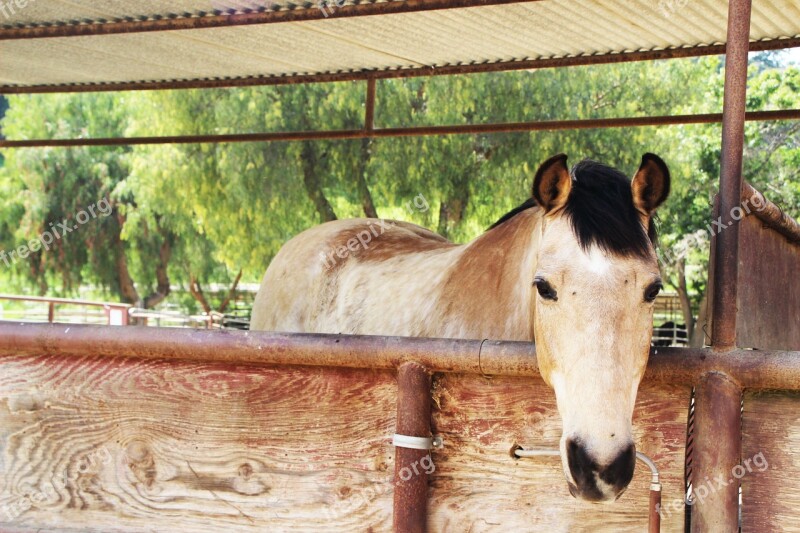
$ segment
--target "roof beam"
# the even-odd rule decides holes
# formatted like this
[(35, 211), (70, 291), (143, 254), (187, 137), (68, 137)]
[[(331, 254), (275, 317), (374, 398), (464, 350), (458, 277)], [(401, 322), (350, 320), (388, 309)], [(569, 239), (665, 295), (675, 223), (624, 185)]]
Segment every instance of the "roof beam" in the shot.
[(397, 14), (439, 10), (533, 2), (541, 0), (393, 0), (381, 2), (366, 2), (349, 5), (338, 6), (333, 0), (328, 0), (324, 6), (320, 0), (311, 0), (317, 4), (310, 7), (297, 7), (290, 9), (271, 10), (267, 8), (247, 13), (229, 14), (211, 14), (199, 13), (195, 16), (160, 16), (145, 20), (126, 20), (110, 22), (70, 23), (51, 23), (9, 28), (0, 28), (0, 40), (13, 40), (106, 35), (151, 32), (205, 29), (238, 26), (344, 18), (377, 15)]
[[(643, 117), (501, 123), (370, 129), (366, 127), (360, 129), (317, 131), (272, 132), (258, 133), (213, 135), (166, 136), (150, 137), (16, 140), (0, 140), (0, 148), (78, 147), (83, 146), (115, 146), (220, 143), (326, 140), (465, 134), (480, 134), (587, 129), (719, 123), (724, 119), (721, 113), (705, 114)], [(790, 110), (747, 112), (745, 121), (800, 120), (800, 109)]]
[[(84, 84), (18, 86), (0, 86), (0, 94), (26, 94), (71, 93), (114, 91), (163, 90), (208, 88), (225, 88), (284, 85), (307, 83), (323, 83), (402, 78), (540, 69), (683, 58), (725, 54), (726, 48), (724, 44), (690, 47), (557, 58), (547, 58), (425, 67), (389, 70), (370, 70), (346, 72), (273, 76), (259, 76), (240, 78), (228, 78), (152, 81), (113, 82)], [(750, 42), (750, 51), (764, 51), (800, 47), (800, 36), (789, 38)]]

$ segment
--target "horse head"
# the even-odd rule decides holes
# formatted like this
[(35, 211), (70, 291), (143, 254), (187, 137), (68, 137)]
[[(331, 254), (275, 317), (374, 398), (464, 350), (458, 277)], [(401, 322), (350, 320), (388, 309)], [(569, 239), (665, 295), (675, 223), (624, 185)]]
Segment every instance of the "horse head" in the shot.
[(632, 180), (612, 168), (590, 161), (580, 162), (569, 172), (565, 155), (557, 155), (541, 165), (534, 180), (533, 197), (544, 212), (531, 291), (534, 335), (541, 375), (554, 390), (563, 427), (560, 449), (564, 471), (572, 494), (577, 498), (594, 501), (612, 501), (620, 496), (632, 479), (636, 457), (632, 431), (632, 417), (637, 390), (647, 363), (653, 327), (653, 303), (662, 286), (654, 244), (653, 212), (668, 196), (670, 179), (666, 164), (656, 155), (646, 154)]

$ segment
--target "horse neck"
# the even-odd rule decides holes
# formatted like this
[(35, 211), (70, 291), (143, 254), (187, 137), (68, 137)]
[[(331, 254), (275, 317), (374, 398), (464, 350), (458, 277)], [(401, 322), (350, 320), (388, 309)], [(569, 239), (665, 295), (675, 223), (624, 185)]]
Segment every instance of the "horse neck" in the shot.
[(536, 253), (540, 236), (541, 213), (537, 207), (523, 211), (464, 246), (459, 258), (453, 266), (443, 292), (448, 310), (452, 310), (451, 320), (463, 320), (462, 336), (470, 338), (491, 338), (509, 340), (533, 340), (532, 281), (536, 266)]

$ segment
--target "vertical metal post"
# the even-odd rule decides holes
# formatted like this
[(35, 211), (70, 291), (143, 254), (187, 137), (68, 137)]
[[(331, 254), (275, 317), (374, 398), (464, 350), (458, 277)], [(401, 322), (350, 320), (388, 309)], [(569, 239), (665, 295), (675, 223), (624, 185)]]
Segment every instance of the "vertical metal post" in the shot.
[(742, 184), (742, 167), (749, 39), (751, 8), (751, 0), (729, 0), (725, 71), (720, 186), (719, 191), (719, 213), (722, 218), (722, 223), (728, 226), (716, 235), (716, 258), (713, 276), (715, 285), (713, 293), (712, 347), (724, 350), (735, 346), (736, 334), (738, 255), (739, 229), (738, 222), (731, 218), (732, 209), (740, 205)]
[(739, 481), (733, 476), (733, 468), (741, 462), (741, 387), (728, 376), (719, 372), (711, 372), (702, 376), (696, 390), (692, 487), (694, 503), (692, 507), (691, 533), (737, 532), (739, 525)]
[[(739, 207), (741, 200), (744, 133), (751, 6), (751, 0), (729, 0), (727, 35), (720, 180), (718, 200), (718, 215), (727, 227), (719, 227), (715, 240), (712, 300), (712, 325), (711, 344), (714, 349), (724, 351), (735, 347), (736, 339), (739, 225), (732, 217), (733, 209)], [(732, 475), (732, 468), (741, 462), (741, 387), (724, 374), (714, 372), (702, 376), (696, 390), (694, 429), (693, 476), (692, 481), (695, 500), (691, 517), (691, 533), (707, 533), (721, 531), (739, 531), (739, 483)]]
[[(427, 528), (428, 475), (423, 465), (430, 465), (429, 450), (424, 450), (396, 447), (395, 454), (393, 527), (396, 533), (424, 533)], [(412, 362), (401, 364), (398, 370), (398, 397), (396, 434), (417, 437), (431, 437), (431, 376), (423, 366)]]
[(369, 78), (367, 81), (367, 88), (365, 110), (365, 124), (364, 128), (366, 132), (370, 132), (374, 131), (374, 115), (376, 95), (376, 78)]
[(662, 497), (661, 496), (661, 489), (654, 491), (651, 485), (649, 504), (648, 533), (661, 533), (661, 518), (660, 513)]

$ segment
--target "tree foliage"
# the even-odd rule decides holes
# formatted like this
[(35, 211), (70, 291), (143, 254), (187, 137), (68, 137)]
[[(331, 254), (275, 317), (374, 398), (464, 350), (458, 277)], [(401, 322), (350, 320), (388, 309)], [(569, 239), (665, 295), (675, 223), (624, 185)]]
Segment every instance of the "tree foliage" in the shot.
[[(203, 296), (203, 285), (258, 280), (271, 259), (285, 241), (314, 224), (337, 218), (364, 216), (406, 219), (425, 225), (459, 242), (474, 238), (503, 213), (528, 198), (536, 165), (555, 153), (566, 152), (573, 163), (587, 157), (612, 164), (632, 176), (644, 152), (658, 152), (672, 168), (673, 194), (660, 214), (665, 277), (683, 294), (688, 314), (696, 313), (705, 288), (707, 240), (702, 233), (710, 222), (710, 206), (719, 172), (719, 126), (651, 127), (336, 141), (141, 146), (132, 148), (35, 149), (7, 151), (6, 167), (0, 171), (0, 246), (10, 250), (44, 232), (51, 222), (65, 220), (101, 198), (109, 198), (114, 215), (87, 223), (49, 250), (43, 250), (11, 266), (0, 277), (20, 287), (36, 287), (39, 293), (69, 294), (82, 284), (94, 284), (126, 301), (154, 305), (168, 295), (170, 283), (184, 285), (206, 311), (215, 306)], [(715, 112), (721, 110), (723, 65), (718, 57), (461, 76), (386, 80), (379, 82), (375, 126), (386, 127), (592, 118)], [(338, 83), (294, 86), (106, 94), (14, 96), (2, 129), (10, 139), (191, 134), (358, 128), (364, 123), (364, 83)], [(795, 215), (800, 201), (798, 122), (748, 123), (745, 177)], [(779, 56), (761, 55), (751, 64), (748, 109), (797, 109), (800, 98), (800, 70), (783, 67)], [(409, 208), (412, 198), (424, 198), (427, 209)]]

